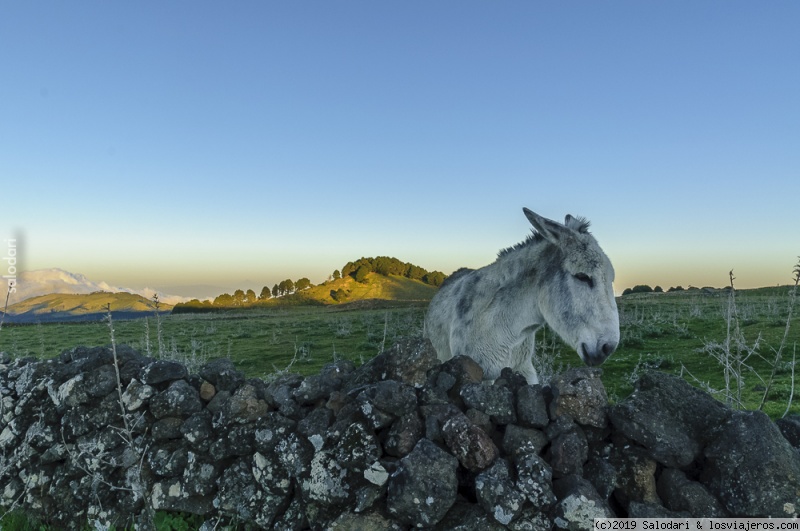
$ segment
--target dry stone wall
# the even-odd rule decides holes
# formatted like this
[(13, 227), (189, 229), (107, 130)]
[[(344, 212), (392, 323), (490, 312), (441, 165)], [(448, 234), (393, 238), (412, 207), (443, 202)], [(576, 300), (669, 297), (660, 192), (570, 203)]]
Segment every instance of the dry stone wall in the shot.
[(126, 347), (118, 348), (116, 365), (110, 348), (75, 348), (50, 361), (12, 359), (0, 353), (0, 513), (13, 508), (32, 512), (61, 528), (79, 528), (90, 522), (151, 528), (154, 510), (187, 512), (205, 516), (208, 530), (225, 521), (267, 529), (383, 529), (512, 530), (590, 529), (594, 517), (741, 516), (796, 517), (800, 503), (800, 418), (785, 419), (776, 424), (761, 413), (733, 411), (678, 378), (660, 373), (644, 374), (630, 398), (610, 406), (597, 369), (573, 369), (556, 377), (548, 387), (531, 385), (508, 369), (494, 382), (483, 382), (481, 368), (463, 356), (440, 364), (428, 341), (410, 340), (399, 343), (359, 368), (346, 361), (334, 362), (312, 377), (284, 374), (269, 382), (245, 378), (229, 360), (215, 360), (193, 375), (178, 363), (147, 358)]

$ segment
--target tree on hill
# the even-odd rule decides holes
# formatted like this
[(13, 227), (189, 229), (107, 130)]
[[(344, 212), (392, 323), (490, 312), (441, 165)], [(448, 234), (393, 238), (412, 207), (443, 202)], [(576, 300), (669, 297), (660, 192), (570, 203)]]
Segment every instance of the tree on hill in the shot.
[(343, 289), (339, 288), (338, 290), (332, 290), (330, 291), (330, 295), (333, 300), (337, 302), (341, 302), (345, 300), (347, 298), (347, 294), (346, 293)]
[(295, 284), (295, 291), (299, 291), (310, 288), (312, 285), (309, 279), (304, 277), (305, 278), (298, 279), (296, 283)]
[(294, 283), (291, 279), (287, 279), (282, 281), (278, 284), (279, 295), (284, 295), (289, 294), (295, 291), (295, 287)]
[(243, 290), (239, 289), (235, 290), (235, 291), (233, 295), (234, 303), (237, 306), (241, 306), (244, 304), (245, 298), (245, 294)]
[(259, 300), (265, 300), (270, 299), (272, 295), (270, 289), (266, 286), (264, 286), (261, 291), (260, 295), (259, 296)]
[(341, 274), (339, 270), (334, 270), (333, 274), (332, 275), (333, 280), (337, 280), (341, 278)]
[(280, 294), (280, 290), (278, 284), (275, 284), (272, 289), (272, 293), (273, 297), (278, 297)]
[[(398, 259), (393, 257), (380, 256), (376, 258), (362, 258), (354, 262), (349, 262), (342, 268), (341, 275), (343, 277), (350, 276), (355, 278), (358, 271), (362, 267), (367, 268), (369, 272), (374, 272), (385, 276), (394, 275), (421, 281), (430, 285), (437, 286), (441, 284), (446, 276), (440, 272), (429, 272), (425, 269), (410, 263), (403, 262)], [(333, 278), (337, 278), (335, 274)]]
[(253, 289), (248, 289), (245, 294), (245, 303), (248, 304), (252, 304), (256, 302), (257, 298), (255, 293)]
[(372, 272), (370, 267), (362, 264), (356, 271), (354, 275), (355, 280), (361, 283), (365, 282), (369, 273)]
[(446, 277), (443, 272), (435, 271), (427, 274), (423, 276), (422, 281), (427, 284), (437, 287), (441, 285), (444, 281)]

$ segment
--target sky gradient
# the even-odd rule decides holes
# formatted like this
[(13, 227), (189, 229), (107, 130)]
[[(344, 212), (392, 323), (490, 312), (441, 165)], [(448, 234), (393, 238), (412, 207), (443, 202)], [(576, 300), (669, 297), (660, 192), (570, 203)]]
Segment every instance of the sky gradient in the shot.
[(670, 2), (252, 2), (0, 2), (0, 230), (0, 239), (19, 238), (20, 265), (27, 270), (57, 267), (114, 285), (180, 290), (191, 285), (255, 288), (305, 276), (317, 284), (346, 262), (364, 256), (390, 255), (446, 274), (462, 266), (479, 267), (494, 261), (497, 251), (524, 239), (530, 228), (521, 207), (560, 221), (567, 214), (586, 216), (617, 271), (616, 292), (636, 284), (724, 286), (732, 268), (740, 288), (790, 283), (800, 246), (795, 216), (800, 195), (800, 6), (797, 2), (681, 1)]

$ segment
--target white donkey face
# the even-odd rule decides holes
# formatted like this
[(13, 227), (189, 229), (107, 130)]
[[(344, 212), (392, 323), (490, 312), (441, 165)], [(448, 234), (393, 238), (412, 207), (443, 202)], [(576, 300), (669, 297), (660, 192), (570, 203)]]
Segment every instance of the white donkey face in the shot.
[(618, 312), (613, 291), (614, 271), (610, 261), (588, 230), (588, 222), (567, 215), (563, 225), (524, 209), (526, 216), (542, 237), (553, 245), (542, 255), (546, 270), (539, 275), (539, 308), (549, 326), (574, 348), (585, 363), (590, 366), (600, 365), (617, 347), (620, 337)]

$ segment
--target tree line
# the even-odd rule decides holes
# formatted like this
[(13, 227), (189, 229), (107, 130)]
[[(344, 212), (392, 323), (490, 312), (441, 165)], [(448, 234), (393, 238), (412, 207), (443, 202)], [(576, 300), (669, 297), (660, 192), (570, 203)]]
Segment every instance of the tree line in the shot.
[[(664, 291), (661, 286), (657, 286), (654, 288), (648, 285), (637, 285), (632, 288), (626, 288), (621, 295), (626, 295), (638, 293), (663, 293)], [(698, 291), (701, 289), (693, 286), (685, 289), (680, 285), (675, 287), (671, 287), (666, 290), (668, 292), (693, 291)], [(713, 288), (702, 288), (705, 289), (715, 289)], [(730, 289), (728, 287), (721, 289)]]
[(235, 290), (233, 294), (224, 293), (211, 300), (202, 301), (195, 299), (175, 305), (173, 312), (179, 313), (183, 311), (224, 309), (250, 306), (307, 289), (314, 286), (306, 277), (294, 281), (287, 279), (275, 284), (271, 289), (265, 285), (257, 296), (253, 289), (244, 290), (240, 289)]

